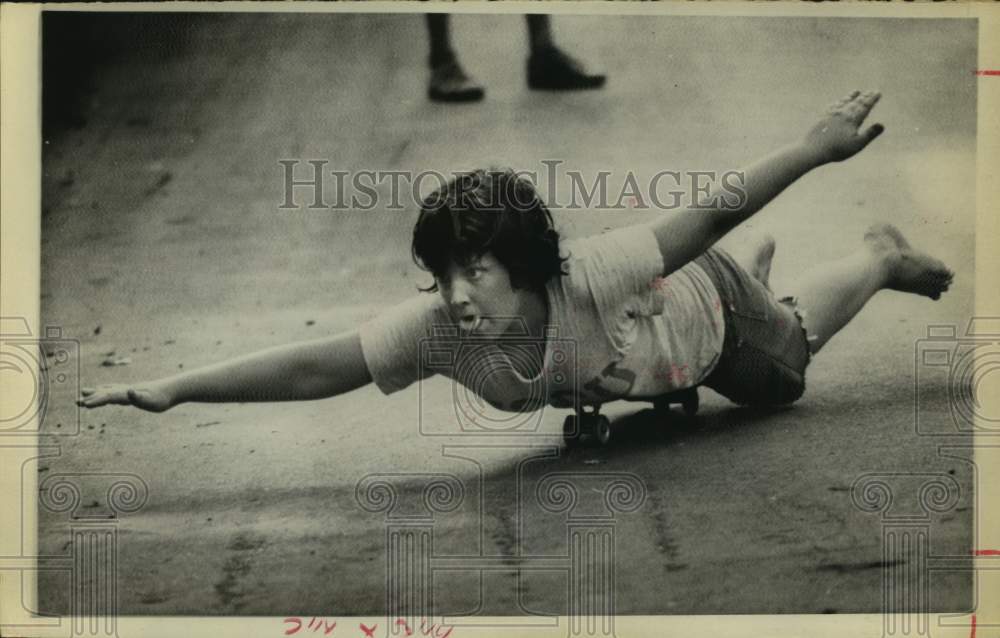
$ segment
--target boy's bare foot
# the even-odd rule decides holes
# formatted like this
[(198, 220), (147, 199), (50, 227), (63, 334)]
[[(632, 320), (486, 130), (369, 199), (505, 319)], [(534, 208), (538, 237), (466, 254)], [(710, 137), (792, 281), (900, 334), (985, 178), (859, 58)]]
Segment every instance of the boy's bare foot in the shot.
[(776, 245), (774, 237), (769, 234), (762, 235), (753, 249), (750, 273), (770, 290), (769, 276)]
[(873, 251), (886, 260), (888, 271), (888, 278), (885, 288), (922, 295), (936, 300), (948, 289), (954, 274), (939, 260), (912, 248), (897, 228), (890, 224), (877, 224), (870, 227), (865, 234), (865, 240)]

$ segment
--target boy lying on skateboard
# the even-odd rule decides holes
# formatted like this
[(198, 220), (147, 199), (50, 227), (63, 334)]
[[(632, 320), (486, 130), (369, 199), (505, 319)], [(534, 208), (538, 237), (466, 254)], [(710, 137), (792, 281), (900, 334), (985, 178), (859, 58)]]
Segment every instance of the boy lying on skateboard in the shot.
[[(451, 376), (500, 410), (531, 411), (548, 404), (560, 407), (594, 405), (620, 398), (654, 398), (704, 384), (739, 404), (774, 405), (791, 403), (803, 395), (807, 362), (881, 290), (890, 289), (938, 299), (951, 283), (953, 273), (940, 261), (911, 247), (896, 228), (884, 223), (869, 228), (853, 254), (803, 273), (790, 296), (778, 299), (767, 286), (774, 241), (766, 237), (749, 259), (740, 262), (714, 244), (812, 168), (855, 156), (882, 132), (882, 125), (861, 126), (881, 95), (855, 91), (833, 104), (805, 136), (743, 169), (744, 198), (736, 205), (722, 197), (708, 200), (720, 205), (668, 212), (653, 221), (578, 240), (561, 242), (550, 213), (530, 183), (510, 171), (477, 171), (457, 178), (425, 199), (413, 233), (412, 253), (416, 263), (433, 275), (435, 283), (423, 293), (355, 329), (333, 337), (277, 347), (161, 379), (84, 389), (79, 404), (90, 408), (119, 403), (159, 413), (183, 402), (236, 402), (310, 400), (336, 396), (373, 382), (388, 394), (437, 372)], [(423, 365), (421, 342), (477, 358), (442, 369)], [(575, 342), (575, 353), (562, 351), (560, 338)], [(472, 339), (483, 347), (461, 349), (462, 341)], [(541, 347), (525, 348), (526, 340)]]

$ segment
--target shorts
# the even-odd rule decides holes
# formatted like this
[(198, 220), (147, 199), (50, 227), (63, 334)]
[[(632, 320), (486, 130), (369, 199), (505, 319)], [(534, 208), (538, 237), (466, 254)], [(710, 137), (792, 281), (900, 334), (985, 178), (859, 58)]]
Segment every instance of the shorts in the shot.
[(793, 298), (776, 299), (771, 291), (743, 268), (726, 252), (717, 248), (711, 248), (694, 261), (705, 271), (715, 286), (722, 301), (725, 326), (723, 349), (719, 361), (703, 384), (738, 404), (760, 406), (789, 404), (801, 397), (805, 389), (805, 371), (810, 359), (810, 350), (805, 330)]

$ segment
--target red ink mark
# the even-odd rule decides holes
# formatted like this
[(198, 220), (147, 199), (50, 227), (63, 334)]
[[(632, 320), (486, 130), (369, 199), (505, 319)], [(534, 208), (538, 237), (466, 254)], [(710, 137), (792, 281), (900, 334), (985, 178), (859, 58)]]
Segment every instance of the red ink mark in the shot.
[(447, 627), (447, 630), (444, 625), (439, 626), (435, 623), (431, 623), (428, 627), (428, 621), (422, 618), (420, 628), (423, 635), (428, 636), (432, 635), (436, 638), (447, 638), (453, 632), (453, 627)]
[(652, 280), (649, 285), (650, 289), (659, 291), (665, 294), (669, 294), (670, 284), (670, 279), (660, 276)]
[(630, 208), (634, 208), (638, 205), (638, 201), (636, 197), (633, 196), (628, 199), (628, 204)]
[(689, 366), (686, 364), (679, 366), (672, 364), (669, 370), (660, 370), (654, 374), (654, 378), (657, 378), (669, 381), (674, 381), (678, 382), (683, 381), (689, 370)]
[(974, 613), (971, 618), (971, 627), (970, 638), (975, 638), (976, 634), (976, 616)]
[[(312, 629), (314, 633), (322, 629), (324, 637), (329, 635), (337, 625), (336, 621), (330, 622), (324, 619), (320, 619), (316, 617), (312, 617), (306, 628)], [(303, 626), (303, 622), (301, 618), (297, 617), (289, 617), (284, 619), (284, 624), (293, 624), (296, 626), (288, 628), (284, 633), (285, 636), (297, 633)]]
[(981, 76), (1000, 76), (1000, 70), (976, 70), (974, 75)]
[(984, 550), (974, 550), (972, 555), (979, 556), (1000, 556), (1000, 550), (990, 549), (986, 549)]
[(401, 625), (404, 627), (405, 633), (406, 636), (410, 636), (413, 632), (404, 619), (400, 618), (401, 619), (397, 619), (396, 624), (397, 627)]
[(374, 633), (378, 625), (376, 624), (369, 628), (364, 623), (360, 623), (359, 626), (368, 638), (374, 638)]

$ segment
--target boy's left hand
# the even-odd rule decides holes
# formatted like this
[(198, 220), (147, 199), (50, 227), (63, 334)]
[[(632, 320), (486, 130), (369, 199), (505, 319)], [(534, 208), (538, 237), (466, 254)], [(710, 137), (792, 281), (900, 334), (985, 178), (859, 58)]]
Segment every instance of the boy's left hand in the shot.
[(830, 105), (825, 116), (812, 129), (805, 137), (804, 143), (816, 156), (819, 164), (844, 160), (856, 154), (883, 132), (884, 128), (881, 124), (874, 124), (862, 132), (860, 128), (871, 110), (881, 97), (879, 92), (860, 92), (855, 90), (840, 100)]

